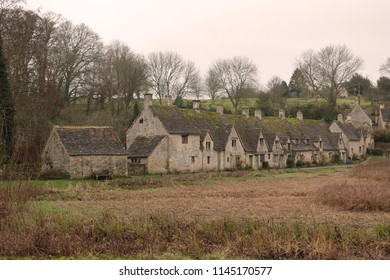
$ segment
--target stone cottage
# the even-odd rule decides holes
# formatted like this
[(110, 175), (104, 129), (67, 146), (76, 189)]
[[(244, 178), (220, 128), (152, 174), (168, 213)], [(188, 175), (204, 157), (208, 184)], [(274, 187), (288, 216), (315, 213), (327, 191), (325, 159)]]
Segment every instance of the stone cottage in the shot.
[(384, 105), (380, 105), (378, 121), (378, 128), (381, 129), (390, 129), (390, 108), (385, 108)]
[(91, 177), (95, 175), (114, 176), (127, 176), (127, 152), (123, 145), (117, 136), (112, 127), (82, 126), (55, 126), (52, 130), (46, 145), (42, 153), (42, 173), (50, 173), (66, 175), (72, 178), (84, 178)]
[[(216, 112), (205, 112), (199, 110), (199, 101), (193, 101), (193, 109), (182, 110), (172, 105), (169, 96), (164, 105), (152, 105), (152, 95), (146, 93), (144, 103), (144, 108), (127, 131), (126, 142), (131, 172), (139, 171), (151, 173), (185, 172), (226, 170), (236, 168), (244, 168), (260, 169), (266, 164), (271, 167), (285, 167), (288, 158), (298, 161), (325, 164), (332, 160), (333, 156), (338, 155), (345, 162), (348, 156), (353, 154), (364, 155), (367, 147), (366, 140), (371, 136), (364, 128), (365, 122), (361, 122), (363, 128), (357, 128), (351, 124), (335, 124), (331, 130), (328, 124), (323, 121), (313, 120), (305, 120), (302, 113), (298, 112), (296, 118), (286, 118), (284, 110), (280, 110), (279, 117), (271, 117), (263, 118), (260, 110), (256, 110), (254, 116), (250, 116), (249, 109), (244, 109), (241, 115), (224, 114), (223, 106), (217, 106)], [(359, 146), (354, 147), (356, 140)]]

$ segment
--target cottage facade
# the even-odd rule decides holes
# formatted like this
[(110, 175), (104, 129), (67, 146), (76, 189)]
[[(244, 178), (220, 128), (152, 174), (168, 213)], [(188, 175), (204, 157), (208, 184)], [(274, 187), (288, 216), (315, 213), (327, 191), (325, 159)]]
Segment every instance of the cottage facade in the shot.
[(381, 129), (390, 129), (390, 108), (385, 108), (384, 105), (380, 105), (378, 121), (378, 128)]
[(127, 131), (126, 142), (131, 169), (151, 173), (186, 172), (226, 170), (243, 167), (256, 170), (261, 168), (265, 165), (272, 167), (285, 167), (288, 157), (296, 162), (300, 161), (321, 164), (325, 164), (331, 161), (336, 154), (343, 162), (355, 155), (365, 155), (367, 147), (371, 144), (370, 131), (366, 128), (371, 126), (370, 120), (359, 113), (363, 111), (356, 107), (349, 118), (355, 121), (355, 125), (351, 122), (346, 123), (335, 122), (330, 126), (323, 121), (305, 120), (299, 111), (296, 118), (286, 118), (283, 109), (279, 113), (279, 117), (271, 118), (263, 118), (261, 112), (257, 110), (254, 117), (249, 115), (249, 110), (244, 109), (242, 115), (236, 115), (224, 114), (222, 106), (217, 106), (216, 112), (203, 112), (199, 110), (199, 101), (195, 102), (192, 110), (182, 110), (170, 104), (153, 106), (151, 100), (151, 95), (146, 95), (144, 108)]
[(42, 173), (60, 174), (72, 178), (86, 178), (95, 175), (104, 174), (107, 176), (127, 176), (127, 153), (125, 148), (111, 127), (65, 127), (55, 126), (52, 130), (46, 145), (42, 153)]

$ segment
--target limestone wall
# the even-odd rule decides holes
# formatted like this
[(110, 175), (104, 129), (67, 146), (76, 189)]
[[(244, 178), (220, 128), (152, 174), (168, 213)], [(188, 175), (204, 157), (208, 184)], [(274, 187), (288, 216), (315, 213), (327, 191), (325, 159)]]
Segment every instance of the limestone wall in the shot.
[(127, 176), (128, 172), (127, 162), (127, 155), (118, 155), (114, 156), (110, 155), (95, 155), (91, 156), (76, 156), (70, 157), (69, 171), (71, 178), (85, 178), (93, 176), (95, 174), (104, 173), (108, 173), (113, 176)]

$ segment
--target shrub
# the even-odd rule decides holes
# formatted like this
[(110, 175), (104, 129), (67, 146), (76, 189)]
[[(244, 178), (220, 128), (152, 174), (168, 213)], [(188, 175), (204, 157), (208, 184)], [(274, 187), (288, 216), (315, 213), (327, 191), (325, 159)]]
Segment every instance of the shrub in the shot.
[(341, 162), (341, 155), (339, 153), (336, 153), (332, 156), (331, 163), (337, 164), (340, 164)]
[(379, 148), (374, 148), (376, 149), (367, 149), (367, 154), (375, 156), (383, 156), (383, 150)]
[(270, 168), (269, 163), (268, 161), (264, 161), (263, 163), (262, 161), (262, 168), (265, 169), (269, 169)]
[(289, 156), (286, 162), (286, 164), (287, 168), (291, 168), (295, 167), (295, 159), (293, 157)]
[(311, 163), (310, 162), (306, 162), (301, 160), (298, 160), (296, 163), (296, 167), (310, 167), (311, 165)]

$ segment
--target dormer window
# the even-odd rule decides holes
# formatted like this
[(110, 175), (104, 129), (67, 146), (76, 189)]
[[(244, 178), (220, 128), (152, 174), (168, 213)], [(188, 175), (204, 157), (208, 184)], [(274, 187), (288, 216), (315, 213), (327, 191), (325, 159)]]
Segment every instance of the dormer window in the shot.
[(262, 138), (260, 138), (260, 145), (263, 146), (264, 144), (264, 139)]
[(206, 142), (206, 150), (211, 150), (211, 142)]
[(188, 135), (182, 135), (182, 144), (188, 144)]
[(232, 147), (237, 147), (237, 140), (236, 139), (232, 139)]

